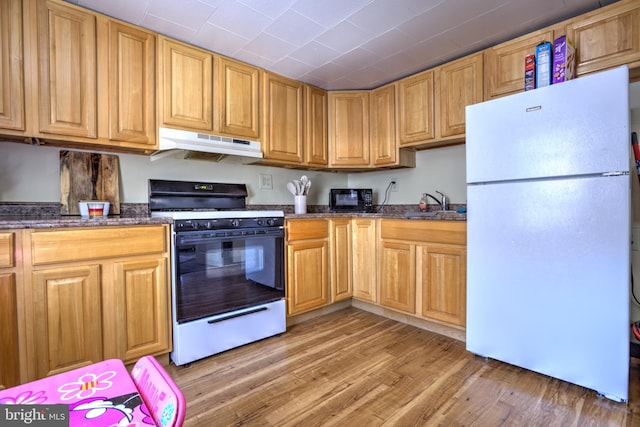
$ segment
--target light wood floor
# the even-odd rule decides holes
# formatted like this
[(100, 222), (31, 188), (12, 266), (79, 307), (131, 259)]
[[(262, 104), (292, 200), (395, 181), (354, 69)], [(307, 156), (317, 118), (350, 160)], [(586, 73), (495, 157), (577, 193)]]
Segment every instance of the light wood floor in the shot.
[(393, 426), (640, 426), (640, 363), (632, 358), (630, 401), (628, 405), (612, 402), (587, 389), (493, 360), (486, 360), (466, 352), (464, 343), (353, 308), (349, 308), (287, 328), (287, 333), (195, 362), (186, 367), (168, 366), (168, 370), (184, 393), (187, 403), (186, 426)]

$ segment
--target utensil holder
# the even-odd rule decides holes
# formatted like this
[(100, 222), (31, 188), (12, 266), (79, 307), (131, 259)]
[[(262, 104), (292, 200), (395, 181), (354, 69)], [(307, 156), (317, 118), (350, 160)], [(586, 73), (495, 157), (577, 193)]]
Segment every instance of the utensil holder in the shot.
[(306, 195), (295, 195), (294, 198), (294, 210), (295, 214), (306, 214), (307, 212), (307, 206)]

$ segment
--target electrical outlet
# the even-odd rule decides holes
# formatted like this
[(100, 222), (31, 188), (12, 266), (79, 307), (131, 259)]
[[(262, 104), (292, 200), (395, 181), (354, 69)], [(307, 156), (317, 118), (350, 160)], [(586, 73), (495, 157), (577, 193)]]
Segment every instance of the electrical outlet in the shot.
[(392, 178), (391, 181), (394, 182), (396, 182), (391, 185), (391, 191), (394, 192), (398, 192), (399, 190), (399, 183), (398, 178)]
[(259, 177), (259, 188), (262, 189), (273, 189), (272, 175), (270, 174), (260, 174)]

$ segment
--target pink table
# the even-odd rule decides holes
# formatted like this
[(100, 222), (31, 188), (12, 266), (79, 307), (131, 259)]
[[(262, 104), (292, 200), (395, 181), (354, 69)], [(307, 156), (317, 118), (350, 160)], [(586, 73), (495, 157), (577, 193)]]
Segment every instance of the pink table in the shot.
[(146, 357), (138, 361), (130, 375), (122, 361), (118, 359), (112, 359), (0, 391), (0, 404), (69, 404), (69, 426), (90, 426), (94, 427), (113, 426), (141, 427), (146, 426), (181, 426), (184, 415), (184, 400), (180, 392), (161, 366), (152, 357)]

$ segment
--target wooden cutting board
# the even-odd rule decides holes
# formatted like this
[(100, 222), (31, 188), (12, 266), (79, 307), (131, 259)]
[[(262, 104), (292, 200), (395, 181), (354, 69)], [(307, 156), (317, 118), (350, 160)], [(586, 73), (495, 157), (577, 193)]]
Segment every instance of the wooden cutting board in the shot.
[(60, 157), (61, 213), (61, 215), (80, 215), (78, 202), (82, 200), (105, 200), (110, 202), (109, 215), (116, 215), (120, 213), (119, 164), (119, 159), (116, 155), (60, 150)]

